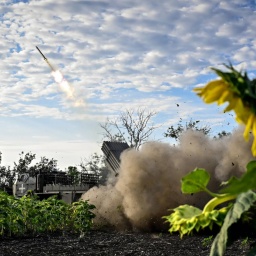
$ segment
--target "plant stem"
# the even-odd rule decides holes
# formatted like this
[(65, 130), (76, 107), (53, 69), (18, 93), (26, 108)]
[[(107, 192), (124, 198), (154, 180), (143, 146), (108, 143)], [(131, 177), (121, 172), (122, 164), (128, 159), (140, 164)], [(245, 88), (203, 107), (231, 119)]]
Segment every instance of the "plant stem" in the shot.
[(221, 195), (217, 196), (219, 197), (215, 197), (208, 202), (205, 206), (203, 210), (203, 213), (208, 211), (212, 211), (216, 206), (228, 201), (233, 200), (237, 197), (237, 195), (225, 194)]

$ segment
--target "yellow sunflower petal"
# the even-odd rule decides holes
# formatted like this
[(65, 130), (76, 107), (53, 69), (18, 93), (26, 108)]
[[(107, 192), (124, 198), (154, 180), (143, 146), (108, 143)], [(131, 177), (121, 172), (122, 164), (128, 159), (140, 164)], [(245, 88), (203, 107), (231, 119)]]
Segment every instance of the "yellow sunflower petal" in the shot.
[(251, 112), (249, 108), (244, 106), (242, 101), (241, 98), (238, 98), (236, 102), (236, 106), (235, 106), (234, 110), (236, 114), (236, 120), (241, 123), (244, 123), (246, 125), (249, 118), (251, 114)]
[(232, 101), (233, 93), (231, 91), (227, 90), (225, 90), (222, 94), (220, 98), (218, 99), (217, 104), (220, 105), (227, 101)]
[(254, 120), (252, 130), (254, 138), (253, 143), (251, 148), (253, 156), (256, 156), (256, 119), (254, 115)]
[(236, 102), (234, 101), (230, 101), (228, 106), (225, 108), (223, 112), (225, 113), (230, 111), (234, 109), (236, 104)]
[(254, 116), (255, 117), (253, 113), (251, 113), (247, 121), (247, 122), (244, 133), (243, 135), (246, 141), (248, 141), (249, 137), (249, 133), (253, 125), (254, 120)]
[(215, 101), (219, 101), (217, 100), (222, 97), (223, 93), (225, 93), (226, 90), (225, 87), (221, 86), (218, 86), (214, 88), (206, 94), (205, 93), (204, 99), (205, 103), (211, 103)]
[(254, 136), (255, 139), (256, 137), (256, 115), (254, 115), (254, 121), (252, 127), (252, 132)]
[(255, 158), (256, 154), (256, 140), (254, 137), (253, 143), (251, 148), (252, 154)]
[[(231, 100), (229, 101), (229, 105), (225, 108), (224, 112), (227, 112), (237, 108), (239, 109), (241, 107), (240, 105), (242, 102), (240, 98), (233, 96)], [(243, 103), (242, 106), (243, 108)]]
[(192, 90), (195, 92), (200, 92), (205, 88), (203, 87), (197, 87)]
[(193, 91), (195, 91), (197, 93), (203, 94), (203, 95), (208, 92), (217, 87), (228, 87), (228, 85), (222, 80), (214, 80), (210, 82), (203, 87), (198, 87), (193, 89)]

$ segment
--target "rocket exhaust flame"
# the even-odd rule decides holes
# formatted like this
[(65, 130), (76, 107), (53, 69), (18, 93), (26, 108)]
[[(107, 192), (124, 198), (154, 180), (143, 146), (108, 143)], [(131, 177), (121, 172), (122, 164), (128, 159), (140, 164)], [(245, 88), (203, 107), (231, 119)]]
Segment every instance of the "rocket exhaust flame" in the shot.
[(121, 230), (131, 229), (145, 231), (167, 231), (168, 227), (164, 222), (162, 217), (170, 214), (168, 210), (184, 204), (194, 205), (200, 208), (209, 200), (209, 196), (205, 193), (197, 193), (193, 195), (185, 195), (181, 193), (181, 178), (196, 167), (205, 168), (211, 175), (211, 180), (209, 186), (210, 190), (217, 191), (221, 182), (229, 179), (231, 175), (240, 176), (245, 171), (245, 167), (248, 162), (253, 159), (250, 148), (252, 141), (249, 143), (244, 142), (242, 134), (242, 129), (238, 129), (229, 137), (225, 137), (222, 139), (211, 139), (199, 132), (189, 131), (183, 133), (178, 146), (172, 146), (166, 143), (154, 142), (145, 143), (139, 151), (132, 149), (124, 151), (121, 156), (121, 163), (118, 177), (109, 177), (107, 186), (93, 187), (82, 196), (82, 200), (88, 200), (96, 206), (94, 223), (99, 226), (106, 225)]
[(65, 93), (66, 97), (74, 102), (74, 106), (77, 107), (81, 106), (85, 106), (83, 99), (77, 97), (75, 93), (75, 90), (68, 82), (64, 77), (62, 73), (57, 69), (53, 67), (53, 66), (37, 46), (36, 47), (36, 48), (42, 56), (50, 68), (52, 72), (51, 73), (55, 80), (55, 82), (59, 84), (61, 90)]
[(55, 70), (57, 71), (52, 71), (52, 74), (56, 82), (57, 83), (59, 84), (63, 92), (65, 92), (65, 93), (67, 97), (72, 99), (74, 96), (74, 89), (69, 85), (68, 81), (67, 81), (59, 70)]

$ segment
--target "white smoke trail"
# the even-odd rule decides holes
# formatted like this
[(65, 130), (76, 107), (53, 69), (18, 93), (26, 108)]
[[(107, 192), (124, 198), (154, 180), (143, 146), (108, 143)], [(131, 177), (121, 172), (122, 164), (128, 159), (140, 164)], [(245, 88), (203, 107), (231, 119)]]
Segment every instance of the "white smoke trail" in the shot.
[(36, 46), (37, 49), (44, 59), (48, 65), (52, 72), (51, 73), (54, 78), (56, 83), (58, 83), (60, 88), (65, 95), (67, 99), (71, 102), (73, 106), (78, 107), (85, 106), (85, 102), (84, 101), (76, 92), (73, 86), (70, 85), (63, 75), (59, 70), (55, 68), (55, 66), (50, 63), (50, 62), (41, 51), (39, 48), (39, 47)]
[(61, 86), (60, 87), (64, 93), (65, 93), (67, 97), (73, 99), (74, 97), (74, 88), (71, 87), (68, 82), (64, 77), (62, 73), (58, 70), (54, 71), (52, 71), (52, 74), (56, 82), (57, 83)]
[(67, 99), (68, 99), (72, 102), (75, 107), (78, 107), (85, 106), (85, 103), (83, 99), (79, 97), (78, 96), (75, 91), (75, 90), (64, 77), (62, 73), (58, 70), (53, 70), (51, 73), (55, 80), (55, 82), (59, 84), (60, 88), (65, 94)]

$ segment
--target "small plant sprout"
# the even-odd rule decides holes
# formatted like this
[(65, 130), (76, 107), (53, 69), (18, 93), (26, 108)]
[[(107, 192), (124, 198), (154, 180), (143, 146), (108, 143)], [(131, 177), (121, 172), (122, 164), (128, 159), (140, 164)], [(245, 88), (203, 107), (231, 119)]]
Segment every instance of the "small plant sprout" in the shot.
[(205, 247), (209, 246), (209, 244), (210, 246), (213, 240), (213, 235), (212, 235), (208, 237), (207, 237), (202, 240), (202, 245)]
[(243, 239), (241, 243), (242, 248), (243, 247), (248, 245), (249, 238), (247, 237)]

